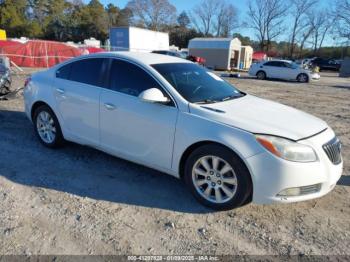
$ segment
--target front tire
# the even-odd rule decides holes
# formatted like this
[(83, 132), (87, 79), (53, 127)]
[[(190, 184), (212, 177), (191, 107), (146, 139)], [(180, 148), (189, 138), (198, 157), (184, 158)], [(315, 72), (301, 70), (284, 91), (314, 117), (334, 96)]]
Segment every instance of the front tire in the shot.
[(5, 84), (4, 82), (3, 84), (0, 88), (0, 95), (6, 95), (10, 93), (11, 82), (10, 84), (10, 82), (6, 80)]
[(297, 81), (301, 83), (308, 83), (309, 81), (309, 76), (307, 74), (301, 73), (303, 74), (299, 74), (297, 77)]
[(252, 193), (252, 185), (249, 172), (241, 160), (230, 150), (222, 146), (213, 144), (211, 145), (206, 145), (198, 148), (192, 152), (186, 162), (184, 178), (187, 185), (191, 192), (199, 202), (208, 207), (217, 210), (227, 210), (239, 207), (240, 206), (245, 203)]
[(41, 143), (46, 146), (50, 148), (56, 148), (61, 146), (64, 144), (64, 140), (60, 126), (57, 118), (52, 110), (46, 104), (37, 108), (34, 113), (33, 119), (35, 132)]

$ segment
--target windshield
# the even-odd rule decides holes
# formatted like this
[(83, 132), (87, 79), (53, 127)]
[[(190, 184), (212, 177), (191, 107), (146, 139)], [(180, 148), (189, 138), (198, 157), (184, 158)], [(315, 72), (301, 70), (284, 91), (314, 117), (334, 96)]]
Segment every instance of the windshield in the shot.
[(230, 84), (211, 72), (195, 64), (189, 63), (172, 63), (170, 64), (160, 64), (152, 65), (180, 94), (182, 96), (191, 103), (212, 103), (224, 101), (237, 98), (243, 96), (244, 94)]
[(188, 56), (184, 53), (180, 53), (182, 52), (178, 53), (181, 58), (186, 59), (187, 57)]
[(292, 69), (296, 69), (300, 67), (300, 65), (296, 63), (292, 62), (294, 63), (291, 63), (290, 65)]

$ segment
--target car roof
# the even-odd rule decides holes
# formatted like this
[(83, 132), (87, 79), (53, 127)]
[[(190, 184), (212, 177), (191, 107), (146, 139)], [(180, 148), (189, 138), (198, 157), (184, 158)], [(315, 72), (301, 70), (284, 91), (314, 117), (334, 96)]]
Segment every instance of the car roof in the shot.
[(292, 63), (292, 61), (288, 60), (276, 59), (272, 59), (274, 60), (264, 61), (267, 62), (276, 62), (274, 61), (279, 62), (283, 62)]
[(178, 53), (176, 51), (172, 50), (154, 50), (153, 52), (152, 50), (152, 54), (154, 52), (160, 52), (173, 53)]
[(189, 61), (181, 58), (171, 56), (167, 56), (162, 54), (151, 53), (141, 52), (131, 52), (121, 51), (119, 52), (106, 52), (90, 55), (84, 56), (87, 57), (98, 57), (102, 56), (104, 57), (107, 55), (111, 57), (120, 58), (130, 60), (139, 63), (147, 65), (159, 64), (172, 63), (193, 63)]

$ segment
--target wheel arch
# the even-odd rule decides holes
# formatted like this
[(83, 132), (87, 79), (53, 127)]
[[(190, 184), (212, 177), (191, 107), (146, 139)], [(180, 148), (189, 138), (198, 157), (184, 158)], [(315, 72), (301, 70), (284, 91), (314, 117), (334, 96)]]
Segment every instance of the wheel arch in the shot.
[(179, 176), (182, 181), (184, 179), (185, 167), (186, 161), (192, 152), (198, 148), (205, 145), (217, 145), (223, 147), (227, 149), (239, 159), (246, 169), (249, 175), (249, 178), (251, 187), (251, 191), (245, 203), (245, 204), (251, 202), (252, 200), (254, 189), (254, 185), (251, 171), (249, 167), (242, 157), (233, 149), (221, 143), (214, 141), (207, 140), (203, 141), (200, 141), (195, 143), (191, 145), (185, 150), (180, 159), (179, 168)]
[(46, 103), (40, 100), (38, 101), (37, 101), (32, 105), (31, 110), (30, 117), (31, 115), (31, 120), (34, 121), (34, 114), (36, 110), (40, 107), (44, 105), (47, 106), (54, 112), (52, 108)]
[(233, 149), (221, 143), (214, 141), (206, 140), (204, 141), (200, 141), (193, 144), (187, 147), (185, 151), (183, 153), (180, 159), (179, 166), (179, 175), (181, 180), (182, 178), (183, 180), (186, 161), (192, 152), (198, 148), (205, 145), (217, 145), (225, 148), (231, 152), (242, 162), (249, 173), (252, 184), (253, 185), (252, 175), (249, 168), (243, 158)]
[(310, 81), (310, 77), (307, 73), (303, 72), (302, 72), (298, 74), (296, 78), (297, 81), (299, 78), (299, 76), (304, 75), (307, 77), (307, 81), (305, 82), (309, 82)]
[(267, 74), (265, 70), (260, 69), (256, 72), (255, 76), (256, 76), (261, 72), (265, 74), (265, 79), (267, 76)]

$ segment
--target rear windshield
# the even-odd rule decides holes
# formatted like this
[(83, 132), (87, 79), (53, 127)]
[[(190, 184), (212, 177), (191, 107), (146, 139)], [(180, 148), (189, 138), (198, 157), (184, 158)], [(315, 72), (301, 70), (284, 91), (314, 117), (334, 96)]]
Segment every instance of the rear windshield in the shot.
[(244, 96), (244, 93), (241, 92), (236, 88), (213, 73), (207, 70), (203, 67), (192, 63), (170, 63), (166, 64), (158, 64), (152, 65), (179, 93), (183, 97), (188, 101), (192, 103), (211, 103), (220, 102), (237, 98)]

